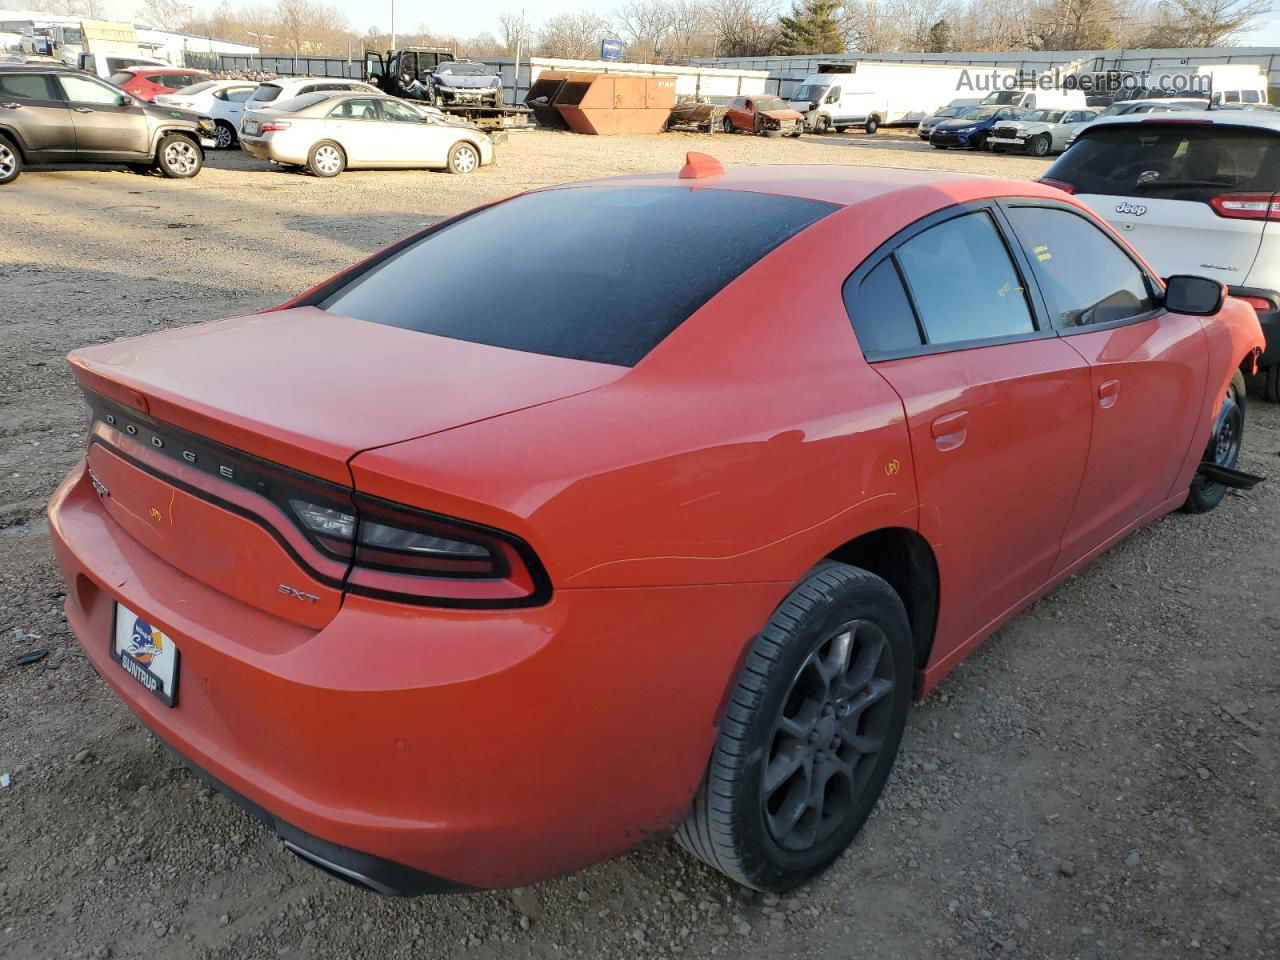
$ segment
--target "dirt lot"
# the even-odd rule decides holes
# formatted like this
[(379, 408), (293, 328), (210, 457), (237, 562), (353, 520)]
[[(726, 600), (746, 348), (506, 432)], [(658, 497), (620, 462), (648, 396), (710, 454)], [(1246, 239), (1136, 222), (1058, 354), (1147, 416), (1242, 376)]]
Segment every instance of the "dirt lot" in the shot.
[[(416, 227), (478, 202), (548, 182), (678, 166), (686, 149), (710, 150), (727, 162), (802, 162), (894, 165), (1035, 177), (1045, 161), (933, 151), (905, 136), (806, 138), (800, 141), (685, 135), (612, 140), (523, 132), (499, 149), (499, 165), (467, 178), (427, 173), (351, 173), (331, 182), (267, 169), (236, 152), (215, 156), (198, 180), (182, 183), (106, 170), (31, 172), (2, 191), (0, 229), (0, 774), (0, 957), (770, 957), (938, 957), (1131, 958), (1280, 956), (1280, 567), (1280, 482), (1228, 500), (1209, 517), (1170, 516), (1131, 537), (992, 638), (911, 717), (896, 776), (857, 844), (831, 872), (795, 896), (780, 899), (742, 892), (664, 842), (572, 877), (512, 892), (410, 901), (382, 900), (340, 885), (291, 858), (268, 833), (173, 762), (91, 672), (66, 629), (42, 510), (50, 491), (83, 450), (85, 413), (61, 359), (72, 346), (253, 310), (276, 302)], [(1244, 467), (1263, 474), (1280, 474), (1280, 407), (1251, 406)], [(39, 648), (50, 652), (40, 663), (18, 666), (18, 655)]]

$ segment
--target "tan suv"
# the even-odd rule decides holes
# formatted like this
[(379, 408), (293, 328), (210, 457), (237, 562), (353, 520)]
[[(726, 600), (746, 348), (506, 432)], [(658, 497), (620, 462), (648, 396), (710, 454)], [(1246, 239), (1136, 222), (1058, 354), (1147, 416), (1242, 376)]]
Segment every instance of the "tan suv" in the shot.
[(189, 178), (198, 174), (204, 162), (200, 139), (214, 137), (214, 121), (188, 112), (148, 104), (83, 71), (46, 64), (0, 65), (0, 186), (18, 178), (24, 165), (99, 162), (124, 164), (139, 171), (159, 170), (167, 178)]

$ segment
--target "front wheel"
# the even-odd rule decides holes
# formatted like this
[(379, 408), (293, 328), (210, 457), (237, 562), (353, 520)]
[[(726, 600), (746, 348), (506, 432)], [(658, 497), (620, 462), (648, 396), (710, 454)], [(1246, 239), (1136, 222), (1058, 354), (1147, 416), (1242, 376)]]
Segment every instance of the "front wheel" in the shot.
[(215, 122), (214, 142), (217, 149), (229, 149), (237, 144), (237, 136), (233, 127), (225, 121), (219, 120)]
[(156, 164), (161, 173), (168, 178), (179, 179), (195, 177), (200, 171), (203, 163), (203, 154), (199, 146), (189, 138), (180, 134), (170, 134), (161, 139), (157, 149)]
[(1027, 149), (1029, 154), (1036, 157), (1044, 157), (1049, 153), (1051, 146), (1051, 138), (1046, 134), (1041, 134), (1034, 137), (1028, 145)]
[(814, 132), (817, 134), (825, 134), (829, 133), (831, 128), (829, 119), (825, 116), (821, 116), (814, 122)]
[[(1235, 468), (1238, 464), (1241, 450), (1245, 420), (1245, 382), (1242, 372), (1236, 371), (1219, 407), (1202, 460), (1221, 466)], [(1226, 495), (1226, 487), (1197, 475), (1193, 480), (1186, 500), (1181, 508), (1188, 513), (1203, 513), (1214, 509)]]
[(448, 157), (448, 172), (455, 174), (469, 174), (475, 171), (480, 165), (480, 156), (475, 146), (468, 142), (458, 142), (451, 150)]
[(321, 141), (312, 147), (308, 155), (307, 168), (314, 176), (325, 178), (337, 177), (345, 169), (346, 161), (345, 153), (339, 145), (331, 141)]
[(22, 169), (22, 158), (14, 144), (7, 138), (0, 134), (0, 185), (11, 183), (20, 176)]
[(722, 119), (722, 128), (724, 133), (733, 133), (735, 129), (732, 120), (727, 116)]
[(675, 837), (684, 848), (737, 882), (756, 889), (779, 892), (792, 889), (828, 867), (852, 841), (882, 792), (900, 744), (912, 689), (912, 639), (902, 600), (883, 579), (859, 568), (827, 561), (819, 565), (792, 590), (754, 641), (731, 691), (709, 765), (689, 815)]

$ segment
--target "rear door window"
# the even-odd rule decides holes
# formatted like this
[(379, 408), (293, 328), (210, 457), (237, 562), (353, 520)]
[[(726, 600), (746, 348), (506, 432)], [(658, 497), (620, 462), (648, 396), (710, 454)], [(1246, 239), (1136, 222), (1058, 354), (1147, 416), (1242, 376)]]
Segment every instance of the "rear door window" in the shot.
[(1280, 191), (1280, 132), (1243, 127), (1171, 122), (1097, 127), (1085, 130), (1070, 149), (1048, 170), (1046, 177), (1069, 184), (1079, 193), (1208, 202), (1215, 197), (1231, 193), (1275, 193)]
[(47, 76), (38, 74), (26, 75), (22, 74), (0, 74), (0, 98), (10, 98), (20, 101), (35, 101), (57, 99), (50, 87)]
[(863, 353), (869, 355), (895, 352), (921, 346), (924, 341), (913, 306), (907, 293), (895, 259), (891, 254), (865, 275), (854, 291), (848, 283), (845, 289), (845, 301)]
[(1157, 307), (1142, 269), (1101, 230), (1082, 216), (1059, 209), (1013, 206), (1008, 211), (1009, 218), (1032, 264), (1057, 326), (1067, 328), (1119, 322), (1147, 315)]
[(983, 211), (956, 217), (925, 230), (903, 243), (895, 253), (929, 345), (962, 343), (1034, 333), (1035, 326), (1023, 284), (991, 214)]
[(324, 299), (319, 305), (333, 313), (450, 338), (546, 355), (632, 366), (730, 282), (780, 244), (837, 209), (831, 204), (795, 197), (717, 189), (584, 187), (525, 194), (476, 212), (418, 240)]

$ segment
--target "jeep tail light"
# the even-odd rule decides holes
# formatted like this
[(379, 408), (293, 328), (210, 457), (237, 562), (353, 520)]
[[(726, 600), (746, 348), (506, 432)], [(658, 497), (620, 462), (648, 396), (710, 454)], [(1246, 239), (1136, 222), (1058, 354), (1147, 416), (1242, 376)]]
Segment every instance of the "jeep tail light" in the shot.
[(1276, 309), (1275, 305), (1265, 298), (1261, 297), (1245, 295), (1232, 295), (1251, 306), (1259, 313), (1265, 313)]
[(1218, 215), (1225, 218), (1260, 220), (1280, 220), (1280, 198), (1272, 194), (1237, 194), (1215, 197), (1210, 200), (1211, 206)]
[(286, 130), (290, 128), (292, 122), (284, 121), (272, 120), (274, 121), (267, 121), (262, 123), (259, 129), (260, 133), (275, 132)]
[(1076, 188), (1074, 185), (1067, 182), (1049, 178), (1039, 178), (1037, 182), (1057, 189), (1069, 194), (1074, 194)]

